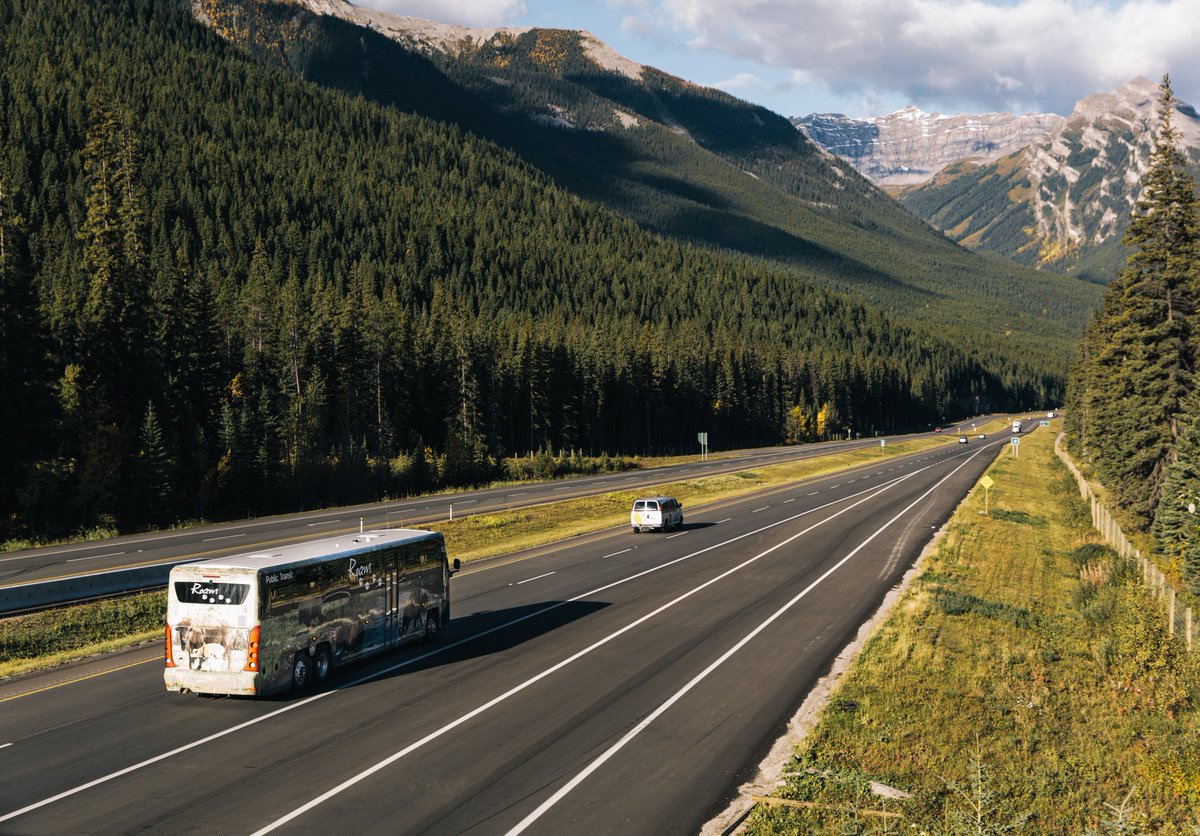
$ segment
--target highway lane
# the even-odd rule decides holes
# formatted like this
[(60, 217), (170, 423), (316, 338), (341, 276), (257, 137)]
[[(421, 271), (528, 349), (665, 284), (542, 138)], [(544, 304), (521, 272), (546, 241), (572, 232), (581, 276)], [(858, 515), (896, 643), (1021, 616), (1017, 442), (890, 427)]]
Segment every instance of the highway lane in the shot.
[(166, 695), (158, 660), (28, 696), (14, 695), (41, 687), (37, 677), (0, 689), (0, 833), (175, 831), (249, 833), (270, 827), (282, 833), (354, 827), (365, 832), (505, 832), (524, 825), (531, 832), (693, 832), (748, 776), (810, 688), (1008, 438), (999, 436), (866, 467), (690, 512), (684, 532), (664, 536), (616, 531), (588, 543), (568, 544), (525, 561), (492, 561), (454, 578), (454, 619), (437, 647), (404, 650), (337, 673), (329, 689), (312, 695), (259, 701)]
[[(367, 504), (143, 534), (0, 554), (0, 597), (5, 586), (149, 565), (167, 565), (234, 554), (317, 537), (358, 531), (360, 524), (368, 528), (398, 527), (447, 519), (452, 512), (457, 517), (527, 506), (619, 490), (633, 490), (674, 480), (726, 473), (742, 469), (819, 456), (845, 450), (879, 445), (879, 438), (872, 438), (721, 453), (719, 458), (640, 470), (452, 493), (427, 495), (388, 502)], [(887, 437), (889, 443), (930, 436), (933, 432)]]

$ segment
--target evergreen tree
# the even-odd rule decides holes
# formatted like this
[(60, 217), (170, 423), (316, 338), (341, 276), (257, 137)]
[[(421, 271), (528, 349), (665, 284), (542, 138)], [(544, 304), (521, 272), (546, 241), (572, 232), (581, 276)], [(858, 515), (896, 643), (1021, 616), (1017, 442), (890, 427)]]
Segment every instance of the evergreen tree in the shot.
[(140, 442), (135, 469), (134, 490), (133, 494), (138, 505), (134, 512), (134, 518), (156, 525), (169, 521), (173, 510), (171, 478), (171, 468), (158, 419), (152, 404), (148, 404), (140, 431)]
[(17, 212), (14, 190), (0, 176), (0, 393), (0, 439), (0, 506), (11, 509), (17, 507), (17, 494), (29, 469), (37, 459), (47, 452), (48, 425), (52, 423), (52, 403), (46, 384), (50, 374), (44, 362), (46, 343), (33, 291), (26, 244), (24, 219)]
[(1152, 529), (1159, 549), (1166, 556), (1178, 561), (1183, 569), (1184, 579), (1194, 593), (1200, 594), (1200, 393), (1193, 392), (1184, 403), (1184, 409), (1180, 416), (1180, 434), (1174, 450), (1173, 460), (1166, 471)]
[(1197, 203), (1194, 186), (1177, 145), (1178, 135), (1171, 122), (1175, 101), (1167, 75), (1160, 84), (1159, 123), (1149, 169), (1124, 242), (1134, 250), (1123, 272), (1106, 290), (1102, 309), (1086, 336), (1085, 347), (1094, 354), (1083, 358), (1077, 371), (1083, 384), (1072, 387), (1071, 411), (1081, 410), (1077, 422), (1082, 449), (1087, 450), (1102, 480), (1114, 493), (1118, 503), (1130, 509), (1144, 526), (1152, 520), (1165, 471), (1174, 454), (1183, 399), (1194, 385), (1197, 296)]

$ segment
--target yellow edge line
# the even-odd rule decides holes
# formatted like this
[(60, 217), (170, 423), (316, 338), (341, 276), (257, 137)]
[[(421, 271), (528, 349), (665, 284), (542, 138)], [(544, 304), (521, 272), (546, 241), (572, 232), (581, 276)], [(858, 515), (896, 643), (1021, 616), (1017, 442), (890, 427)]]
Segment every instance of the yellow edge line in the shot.
[(154, 661), (162, 661), (162, 653), (157, 653), (153, 657), (125, 665), (101, 671), (74, 679), (58, 683), (41, 688), (7, 697), (0, 698), (0, 703), (6, 702), (83, 681)]

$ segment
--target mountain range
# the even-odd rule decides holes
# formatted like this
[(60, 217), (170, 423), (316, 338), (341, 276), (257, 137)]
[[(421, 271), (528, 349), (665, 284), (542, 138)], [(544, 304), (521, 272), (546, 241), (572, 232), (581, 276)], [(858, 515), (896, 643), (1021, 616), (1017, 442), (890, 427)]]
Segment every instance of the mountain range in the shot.
[(576, 30), (526, 29), (469, 29), (368, 10), (341, 0), (193, 0), (196, 16), (223, 37), (258, 57), (317, 83), (460, 127), (509, 149), (580, 197), (603, 204), (656, 233), (690, 243), (788, 265), (821, 284), (851, 294), (890, 314), (948, 329), (988, 335), (996, 346), (1029, 339), (1050, 356), (1065, 356), (1095, 296), (1079, 282), (1032, 276), (999, 260), (982, 260), (958, 247), (899, 206), (845, 162), (820, 151), (779, 114), (622, 58), (589, 33)]
[[(876, 119), (851, 119), (835, 114), (812, 115), (791, 121), (828, 151), (850, 161), (862, 174), (891, 190), (903, 204), (963, 246), (1000, 255), (1024, 265), (1074, 274), (1104, 284), (1117, 273), (1127, 254), (1120, 241), (1139, 195), (1140, 178), (1148, 165), (1157, 116), (1157, 84), (1139, 77), (1111, 92), (1090, 95), (1080, 100), (1068, 116), (1049, 114), (998, 114), (942, 116), (909, 108)], [(1173, 116), (1182, 148), (1194, 164), (1200, 164), (1200, 118), (1190, 105), (1179, 102)]]

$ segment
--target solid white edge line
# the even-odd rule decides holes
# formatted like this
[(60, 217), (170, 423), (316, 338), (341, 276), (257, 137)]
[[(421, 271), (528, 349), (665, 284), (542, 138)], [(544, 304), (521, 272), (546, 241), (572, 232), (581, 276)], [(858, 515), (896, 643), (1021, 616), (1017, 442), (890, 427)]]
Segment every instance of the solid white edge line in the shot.
[(724, 546), (843, 502), (874, 491), (882, 492), (920, 472), (923, 468), (883, 484), (821, 505), (662, 564), (655, 566), (561, 602), (556, 603), (454, 642), (446, 644), (383, 669), (351, 681), (336, 689), (316, 694), (276, 710), (129, 766), (0, 816), (0, 823), (10, 820), (187, 751), (352, 687), (383, 677), (431, 657), (567, 605)]
[[(850, 560), (884, 531), (905, 515), (964, 467), (969, 460), (962, 463), (879, 528), (850, 552), (796, 595), (676, 692), (571, 780), (509, 831), (505, 836), (518, 836), (581, 783), (660, 716), (743, 647)], [(801, 536), (802, 532), (773, 547), (769, 552)]]
[[(357, 774), (254, 832), (251, 836), (264, 836), (362, 781), (411, 753), (588, 654), (612, 641), (686, 599), (854, 508), (869, 501), (920, 471), (915, 471), (902, 478), (856, 495), (871, 494), (825, 518), (770, 548), (719, 574), (526, 680)], [(671, 562), (675, 563), (719, 547), (715, 545)], [(748, 532), (719, 545), (725, 545), (757, 532)], [(760, 531), (775, 527), (785, 521), (779, 521), (763, 527)], [(803, 516), (818, 509), (812, 509), (796, 516)], [(561, 606), (561, 602), (545, 609)]]

